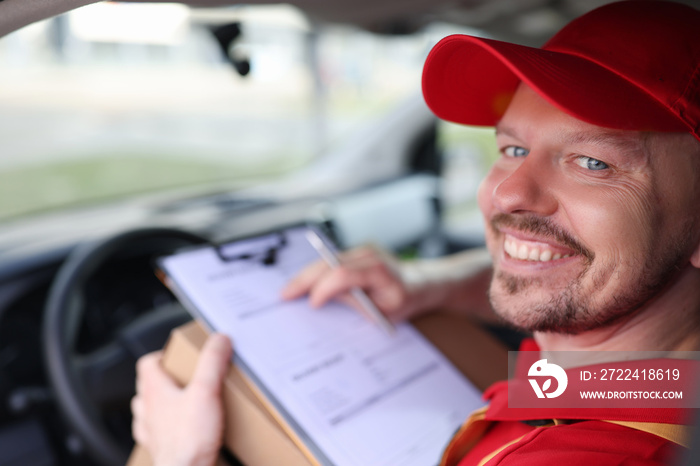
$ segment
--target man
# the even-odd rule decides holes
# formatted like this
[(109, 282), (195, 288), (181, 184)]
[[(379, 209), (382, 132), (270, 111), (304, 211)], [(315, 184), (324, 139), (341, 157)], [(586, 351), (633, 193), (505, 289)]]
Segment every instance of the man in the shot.
[[(700, 350), (700, 154), (700, 12), (681, 5), (658, 2), (622, 2), (601, 7), (571, 23), (539, 50), (469, 36), (452, 36), (442, 40), (427, 58), (422, 85), (427, 103), (439, 117), (465, 124), (494, 125), (500, 156), (479, 189), (479, 205), (486, 222), (487, 246), (493, 261), (492, 272), (485, 269), (477, 253), (448, 258), (439, 263), (401, 265), (372, 249), (347, 252), (343, 267), (332, 272), (319, 263), (309, 268), (287, 287), (285, 298), (296, 298), (308, 292), (314, 306), (344, 294), (352, 286), (362, 286), (386, 314), (399, 321), (439, 307), (481, 313), (485, 283), (490, 281), (488, 296), (495, 312), (510, 324), (533, 333), (532, 350)], [(577, 411), (561, 409), (535, 415), (508, 408), (504, 383), (485, 392), (491, 406), (471, 417), (447, 449), (442, 464), (550, 464), (561, 460), (573, 464), (661, 464), (668, 462), (684, 434), (682, 410)], [(133, 403), (135, 439), (151, 451), (158, 464), (212, 464), (221, 442), (222, 418), (218, 392), (231, 349), (225, 337), (215, 336), (206, 345), (192, 385), (180, 391), (159, 368), (156, 354), (139, 362), (138, 394)]]

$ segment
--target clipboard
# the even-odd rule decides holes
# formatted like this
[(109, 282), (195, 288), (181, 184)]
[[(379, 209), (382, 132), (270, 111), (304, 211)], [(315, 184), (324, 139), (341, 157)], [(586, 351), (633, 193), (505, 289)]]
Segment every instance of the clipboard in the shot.
[[(346, 466), (403, 464), (422, 466), (435, 464), (444, 445), (469, 412), (482, 405), (479, 391), (451, 365), (448, 360), (408, 324), (401, 325), (393, 337), (388, 337), (347, 305), (332, 303), (327, 309), (311, 310), (304, 299), (284, 303), (275, 295), (288, 279), (319, 256), (305, 238), (307, 227), (298, 225), (283, 230), (207, 247), (199, 247), (159, 259), (158, 264), (166, 277), (166, 283), (187, 309), (209, 330), (222, 331), (232, 338), (235, 348), (234, 363), (243, 372), (272, 411), (313, 464)], [(258, 342), (269, 339), (270, 346)], [(389, 445), (382, 452), (381, 444)]]

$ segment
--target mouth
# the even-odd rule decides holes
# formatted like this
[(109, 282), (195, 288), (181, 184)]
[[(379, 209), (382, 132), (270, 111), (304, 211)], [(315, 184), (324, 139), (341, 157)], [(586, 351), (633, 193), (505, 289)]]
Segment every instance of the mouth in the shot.
[(578, 255), (576, 252), (566, 247), (534, 238), (526, 238), (521, 235), (512, 233), (505, 233), (504, 237), (503, 248), (506, 257), (513, 260), (525, 262), (541, 263), (545, 263), (563, 260)]

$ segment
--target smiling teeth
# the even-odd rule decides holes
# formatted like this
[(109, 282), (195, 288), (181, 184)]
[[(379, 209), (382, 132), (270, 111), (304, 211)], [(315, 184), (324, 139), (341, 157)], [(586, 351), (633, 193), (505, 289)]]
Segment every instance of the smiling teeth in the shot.
[(509, 256), (522, 260), (546, 262), (551, 260), (555, 260), (570, 257), (570, 254), (563, 255), (559, 253), (554, 253), (548, 249), (541, 249), (537, 247), (530, 247), (527, 245), (522, 243), (518, 245), (515, 241), (509, 240), (504, 241), (504, 249)]

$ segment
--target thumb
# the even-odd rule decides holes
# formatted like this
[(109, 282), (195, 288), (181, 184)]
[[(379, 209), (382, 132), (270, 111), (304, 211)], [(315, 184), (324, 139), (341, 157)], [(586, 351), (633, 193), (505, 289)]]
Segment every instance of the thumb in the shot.
[(232, 353), (231, 343), (228, 337), (222, 334), (216, 333), (209, 336), (202, 349), (190, 385), (196, 389), (202, 389), (214, 393), (218, 393), (222, 384), (223, 379), (226, 374)]

